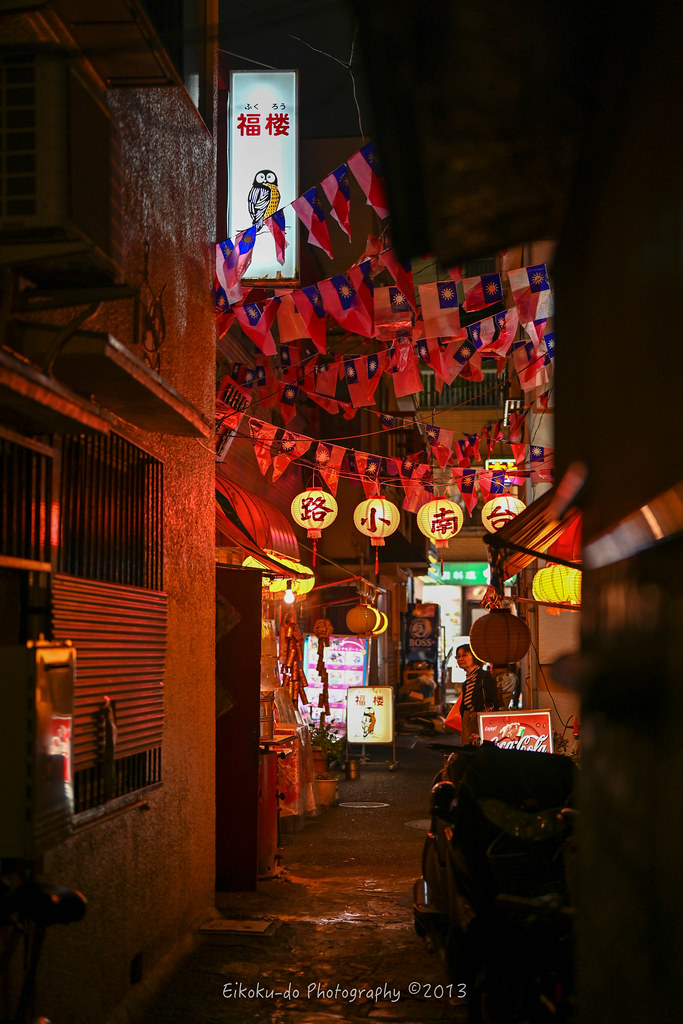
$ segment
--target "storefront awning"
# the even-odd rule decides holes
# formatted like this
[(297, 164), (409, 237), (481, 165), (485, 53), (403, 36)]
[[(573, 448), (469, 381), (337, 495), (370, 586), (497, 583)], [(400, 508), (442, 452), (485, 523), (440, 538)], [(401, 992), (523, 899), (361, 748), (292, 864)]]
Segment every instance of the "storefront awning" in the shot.
[(580, 542), (579, 537), (581, 514), (578, 507), (570, 507), (558, 520), (556, 511), (556, 490), (552, 489), (543, 494), (499, 531), (484, 538), (489, 548), (491, 561), (502, 558), (499, 568), (504, 579), (510, 579), (538, 557), (544, 557), (551, 546), (557, 546), (553, 556), (554, 560), (576, 564), (580, 556)]
[[(280, 572), (286, 575), (287, 567), (278, 561), (278, 556), (300, 562), (299, 547), (293, 529), (282, 512), (268, 501), (224, 477), (216, 475), (216, 499), (220, 530), (264, 564), (266, 560), (274, 562)], [(237, 535), (247, 539), (249, 543), (236, 539)]]

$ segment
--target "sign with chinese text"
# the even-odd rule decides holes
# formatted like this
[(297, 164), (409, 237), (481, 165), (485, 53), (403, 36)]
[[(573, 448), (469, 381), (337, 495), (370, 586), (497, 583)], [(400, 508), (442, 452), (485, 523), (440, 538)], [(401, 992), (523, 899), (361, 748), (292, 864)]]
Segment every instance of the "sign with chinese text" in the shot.
[(553, 753), (553, 742), (550, 710), (535, 710), (519, 711), (485, 712), (478, 715), (479, 734), (482, 741), (494, 742), (498, 747), (516, 749), (536, 752)]
[[(298, 280), (298, 222), (291, 204), (298, 196), (297, 71), (233, 71), (230, 77), (228, 144), (228, 235), (232, 240), (239, 232), (256, 225), (257, 231), (252, 260), (244, 279), (292, 282)], [(287, 245), (284, 265), (277, 262), (274, 237), (264, 221), (278, 210), (284, 217), (284, 228)]]
[(372, 743), (383, 744), (392, 743), (394, 738), (393, 690), (391, 686), (381, 687), (354, 687), (347, 689), (347, 742), (366, 744)]
[(428, 574), (440, 582), (466, 586), (488, 585), (490, 581), (490, 568), (487, 562), (444, 562), (442, 573), (437, 563), (430, 563)]

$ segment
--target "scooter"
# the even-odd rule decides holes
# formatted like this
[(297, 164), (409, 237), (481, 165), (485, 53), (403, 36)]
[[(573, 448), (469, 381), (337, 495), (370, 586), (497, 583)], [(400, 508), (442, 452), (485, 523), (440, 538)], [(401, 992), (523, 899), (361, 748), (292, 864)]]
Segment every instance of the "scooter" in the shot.
[(466, 986), (469, 1018), (473, 1024), (534, 1024), (572, 1020), (574, 1001), (573, 923), (575, 911), (573, 794), (576, 768), (569, 757), (498, 748), (494, 743), (457, 749), (449, 758), (432, 789), (431, 824), (422, 853), (422, 875), (413, 886), (414, 927), (431, 951), (440, 953), (450, 982)]

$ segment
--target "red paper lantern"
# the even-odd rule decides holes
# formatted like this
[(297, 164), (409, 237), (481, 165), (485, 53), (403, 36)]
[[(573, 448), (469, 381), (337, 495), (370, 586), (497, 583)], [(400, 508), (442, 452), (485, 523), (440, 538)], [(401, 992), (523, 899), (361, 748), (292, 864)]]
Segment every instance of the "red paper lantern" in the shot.
[(500, 495), (492, 498), (484, 504), (481, 514), (482, 523), (488, 532), (494, 533), (501, 529), (527, 507), (525, 503), (512, 495)]
[(307, 536), (313, 540), (313, 565), (315, 565), (316, 555), (316, 543), (321, 535), (321, 531), (331, 525), (336, 518), (338, 511), (338, 506), (335, 498), (330, 493), (318, 488), (309, 488), (295, 496), (291, 504), (291, 515), (296, 523), (307, 530)]
[(507, 609), (495, 609), (475, 620), (470, 631), (470, 645), (475, 656), (481, 661), (497, 667), (517, 662), (528, 652), (531, 644), (531, 637), (528, 625)]

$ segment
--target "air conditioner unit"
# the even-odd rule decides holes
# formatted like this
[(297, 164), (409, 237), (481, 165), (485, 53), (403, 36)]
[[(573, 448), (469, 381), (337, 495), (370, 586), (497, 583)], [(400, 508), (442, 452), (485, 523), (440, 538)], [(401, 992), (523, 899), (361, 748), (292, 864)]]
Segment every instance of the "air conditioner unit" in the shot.
[(0, 264), (9, 264), (31, 280), (59, 285), (61, 279), (70, 286), (119, 280), (121, 267), (120, 206), (120, 148), (118, 128), (103, 100), (75, 68), (72, 58), (60, 49), (25, 51), (7, 50), (0, 55), (0, 91), (2, 160), (0, 174)]

